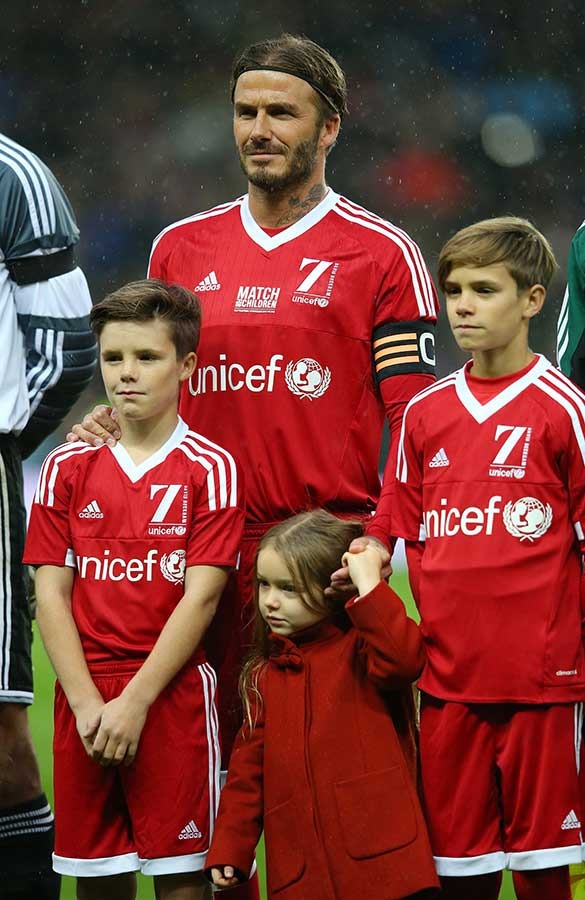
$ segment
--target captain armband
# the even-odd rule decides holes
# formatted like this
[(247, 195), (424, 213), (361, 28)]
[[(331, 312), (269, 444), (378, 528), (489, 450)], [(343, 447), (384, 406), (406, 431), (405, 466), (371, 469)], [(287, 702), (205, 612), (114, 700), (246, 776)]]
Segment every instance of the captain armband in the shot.
[(74, 256), (74, 248), (71, 246), (65, 249), (48, 254), (26, 256), (6, 261), (6, 265), (13, 281), (20, 286), (24, 286), (48, 280), (71, 271), (76, 268), (76, 262)]
[(372, 341), (374, 371), (377, 383), (391, 376), (418, 373), (435, 375), (435, 325), (431, 322), (418, 320), (410, 322), (388, 322), (377, 327), (374, 331)]

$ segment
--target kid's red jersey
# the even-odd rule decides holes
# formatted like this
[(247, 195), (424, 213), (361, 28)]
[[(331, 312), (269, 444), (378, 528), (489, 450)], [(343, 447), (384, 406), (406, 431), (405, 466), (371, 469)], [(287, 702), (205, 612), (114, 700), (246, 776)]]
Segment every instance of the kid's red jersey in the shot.
[[(329, 190), (324, 200), (298, 222), (269, 235), (254, 222), (245, 197), (171, 225), (154, 242), (148, 275), (195, 290), (202, 302), (203, 322), (198, 368), (181, 393), (181, 415), (239, 456), (246, 468), (248, 519), (253, 522), (274, 522), (309, 507), (325, 506), (335, 513), (374, 510), (380, 491), (378, 460), (384, 411), (411, 398), (434, 370), (433, 324), (438, 310), (434, 288), (418, 247), (403, 231)], [(411, 390), (406, 390), (398, 375), (411, 377)]]
[(581, 563), (585, 523), (585, 396), (542, 356), (482, 403), (472, 391), (465, 367), (418, 394), (407, 407), (398, 454), (396, 494), (392, 515), (392, 534), (414, 541), (425, 539), (416, 591), (429, 660), (419, 683), (422, 690), (442, 699), (475, 702), (550, 703), (582, 699), (585, 684), (580, 597)]
[(236, 563), (244, 520), (242, 483), (234, 458), (221, 447), (189, 429), (180, 419), (174, 432), (164, 446), (142, 463), (135, 465), (123, 446), (95, 448), (82, 442), (63, 445), (50, 452), (42, 467), (32, 507), (24, 561), (36, 565), (70, 566), (75, 569), (72, 598), (72, 611), (88, 663), (122, 658), (142, 660), (148, 655), (171, 613), (183, 595), (185, 567), (201, 565), (231, 567)]

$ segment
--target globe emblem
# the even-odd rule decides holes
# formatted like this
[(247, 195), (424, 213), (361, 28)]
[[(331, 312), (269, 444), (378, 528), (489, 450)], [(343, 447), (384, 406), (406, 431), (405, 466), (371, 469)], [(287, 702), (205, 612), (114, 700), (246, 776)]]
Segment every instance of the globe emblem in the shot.
[(161, 571), (165, 579), (173, 583), (183, 583), (186, 560), (186, 552), (182, 549), (178, 549), (163, 555), (160, 564)]
[(504, 524), (509, 532), (522, 540), (526, 539), (531, 541), (543, 535), (548, 529), (552, 521), (552, 509), (549, 504), (544, 504), (535, 497), (523, 497), (513, 503), (506, 504), (504, 511)]
[(293, 381), (298, 389), (308, 393), (314, 393), (323, 381), (323, 370), (320, 364), (316, 360), (309, 358), (304, 358), (296, 362), (293, 368), (292, 375)]
[(331, 372), (327, 367), (323, 368), (318, 361), (312, 358), (302, 358), (294, 362), (289, 362), (286, 368), (285, 375), (287, 385), (292, 392), (298, 396), (305, 396), (311, 399), (321, 396), (328, 388), (331, 378)]

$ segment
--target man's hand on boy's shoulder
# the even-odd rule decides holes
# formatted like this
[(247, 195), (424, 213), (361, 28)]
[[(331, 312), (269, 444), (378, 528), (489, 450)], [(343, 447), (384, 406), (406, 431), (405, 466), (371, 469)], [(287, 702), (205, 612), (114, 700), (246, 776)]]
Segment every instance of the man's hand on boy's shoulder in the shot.
[(127, 766), (131, 764), (135, 758), (142, 730), (144, 726), (149, 708), (147, 704), (141, 703), (123, 693), (104, 705), (98, 729), (93, 742), (90, 755), (96, 762), (105, 767), (123, 764)]
[(97, 447), (106, 443), (110, 446), (114, 446), (121, 436), (117, 410), (103, 404), (100, 404), (84, 417), (81, 423), (75, 424), (66, 436), (67, 442), (82, 441)]

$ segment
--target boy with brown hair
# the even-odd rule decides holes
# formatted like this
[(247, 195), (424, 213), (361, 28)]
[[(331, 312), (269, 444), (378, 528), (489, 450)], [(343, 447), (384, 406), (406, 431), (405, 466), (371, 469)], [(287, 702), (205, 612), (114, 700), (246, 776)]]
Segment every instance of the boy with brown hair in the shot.
[(148, 279), (123, 286), (94, 307), (89, 320), (99, 341), (102, 376), (110, 403), (118, 412), (124, 436), (115, 447), (71, 443), (53, 450), (43, 464), (33, 504), (25, 560), (37, 566), (38, 624), (57, 677), (54, 755), (56, 815), (55, 871), (78, 877), (77, 898), (134, 900), (136, 870), (154, 876), (157, 899), (202, 900), (209, 892), (200, 875), (211, 834), (219, 791), (219, 750), (215, 701), (216, 678), (201, 645), (231, 567), (235, 566), (243, 525), (242, 484), (232, 455), (187, 427), (177, 413), (179, 388), (195, 369), (200, 320), (198, 298), (186, 288)]
[(439, 284), (445, 294), (449, 323), (459, 347), (471, 353), (471, 362), (414, 397), (406, 409), (398, 453), (396, 498), (391, 532), (406, 539), (411, 582), (420, 613), (428, 660), (421, 679), (421, 759), (423, 788), (435, 861), (446, 898), (497, 899), (503, 867), (512, 870), (518, 900), (568, 900), (570, 894), (568, 864), (581, 861), (581, 813), (578, 774), (585, 664), (581, 635), (580, 587), (585, 526), (585, 396), (529, 345), (529, 323), (541, 310), (556, 263), (549, 243), (531, 223), (513, 216), (482, 221), (460, 231), (445, 244), (439, 257)]

